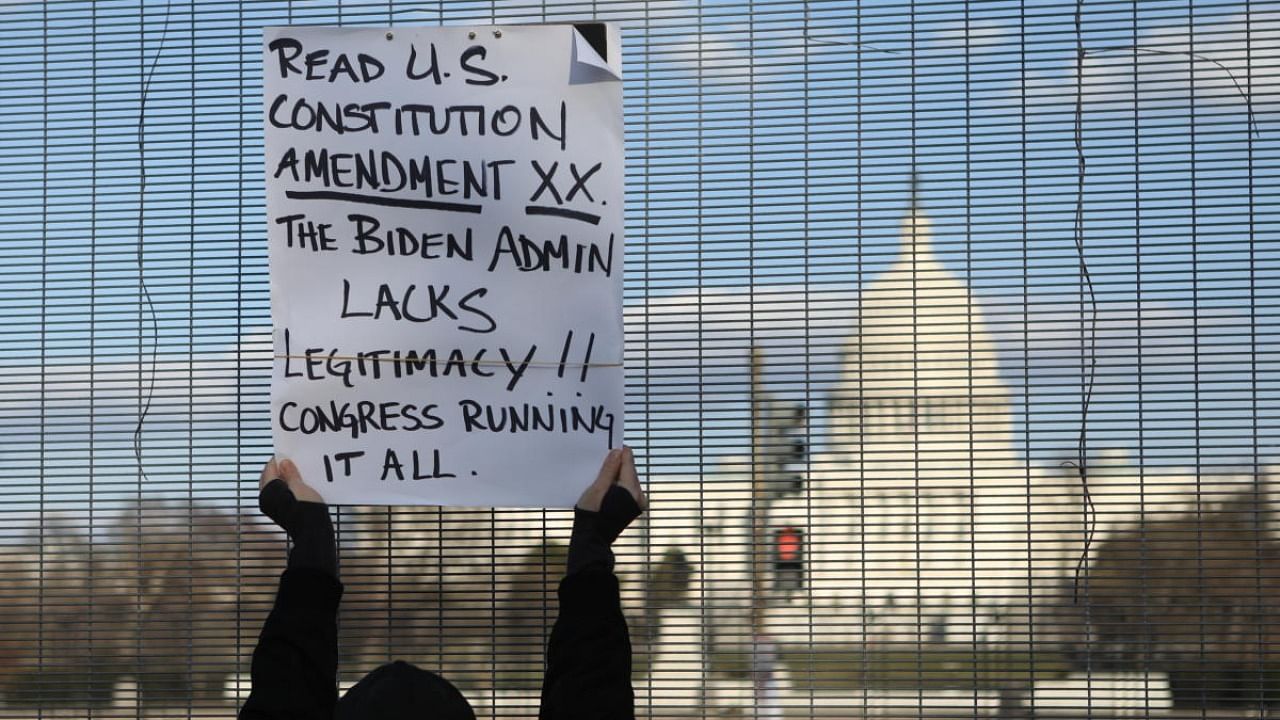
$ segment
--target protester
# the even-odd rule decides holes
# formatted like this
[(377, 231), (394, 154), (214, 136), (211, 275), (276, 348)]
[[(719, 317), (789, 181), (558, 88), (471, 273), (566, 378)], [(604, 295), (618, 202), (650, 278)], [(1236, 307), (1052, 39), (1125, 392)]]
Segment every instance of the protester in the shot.
[[(473, 720), (475, 716), (466, 698), (445, 678), (402, 661), (386, 664), (369, 673), (339, 700), (337, 693), (337, 611), (344, 587), (338, 579), (336, 547), (332, 525), (322, 496), (304, 482), (293, 462), (270, 460), (260, 475), (260, 510), (287, 532), (293, 543), (274, 606), (264, 626), (252, 659), (252, 689), (239, 715), (242, 720), (337, 718), (341, 720)], [(575, 509), (566, 574), (559, 587), (560, 612), (549, 638), (539, 720), (595, 719), (624, 720), (634, 717), (630, 639), (622, 611), (611, 543), (643, 510), (645, 501), (629, 447), (609, 452), (595, 481), (582, 494)]]

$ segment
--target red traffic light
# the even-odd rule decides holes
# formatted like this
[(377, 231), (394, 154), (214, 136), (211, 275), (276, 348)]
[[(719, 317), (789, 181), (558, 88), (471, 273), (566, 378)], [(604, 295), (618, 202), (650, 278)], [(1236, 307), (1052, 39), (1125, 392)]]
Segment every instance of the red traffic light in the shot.
[(803, 546), (803, 532), (793, 527), (786, 527), (775, 532), (775, 545), (778, 563), (800, 563)]

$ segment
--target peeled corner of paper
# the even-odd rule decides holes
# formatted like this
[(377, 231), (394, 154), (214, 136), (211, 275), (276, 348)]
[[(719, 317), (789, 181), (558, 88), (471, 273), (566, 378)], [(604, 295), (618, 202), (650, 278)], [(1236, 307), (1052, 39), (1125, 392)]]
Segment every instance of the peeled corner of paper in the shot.
[(574, 25), (570, 83), (574, 84), (622, 80), (620, 36), (617, 26), (609, 23), (580, 23)]

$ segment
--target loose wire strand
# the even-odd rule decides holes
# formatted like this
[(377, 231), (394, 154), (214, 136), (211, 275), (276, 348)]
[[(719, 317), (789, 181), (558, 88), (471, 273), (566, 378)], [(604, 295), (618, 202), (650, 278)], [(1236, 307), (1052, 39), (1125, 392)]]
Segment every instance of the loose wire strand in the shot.
[(1080, 427), (1077, 440), (1077, 459), (1064, 465), (1075, 469), (1079, 480), (1084, 504), (1084, 544), (1073, 576), (1073, 604), (1078, 604), (1081, 578), (1087, 576), (1089, 568), (1088, 561), (1096, 529), (1097, 511), (1089, 484), (1087, 450), (1089, 413), (1093, 395), (1097, 362), (1096, 353), (1097, 304), (1095, 290), (1084, 249), (1084, 196), (1087, 165), (1083, 137), (1083, 105), (1084, 60), (1087, 54), (1083, 38), (1083, 0), (1077, 0), (1075, 16), (1076, 62), (1076, 89), (1074, 115), (1074, 145), (1077, 162), (1076, 204), (1074, 218), (1074, 236), (1083, 293), (1088, 299), (1088, 311), (1081, 302), (1082, 319), (1081, 380), (1082, 390)]
[[(1136, 45), (1119, 46), (1095, 48), (1085, 51), (1086, 55), (1097, 56), (1117, 52), (1131, 52), (1135, 54), (1145, 54), (1175, 56), (1182, 56), (1192, 60), (1211, 63), (1226, 73), (1240, 97), (1245, 102), (1250, 132), (1256, 139), (1261, 137), (1256, 121), (1251, 94), (1245, 90), (1229, 67), (1222, 62), (1202, 54), (1189, 51), (1183, 51), (1159, 49)], [(1135, 76), (1135, 84), (1138, 82)]]
[[(146, 481), (146, 474), (143, 464), (142, 436), (145, 422), (153, 401), (155, 385), (155, 371), (158, 353), (158, 318), (152, 296), (145, 280), (145, 254), (144, 249), (146, 192), (148, 183), (145, 136), (146, 113), (151, 84), (160, 58), (164, 51), (171, 21), (172, 0), (166, 0), (160, 44), (152, 58), (143, 82), (139, 104), (136, 142), (139, 155), (139, 205), (137, 229), (136, 257), (139, 285), (151, 324), (152, 344), (148, 365), (148, 378), (133, 436), (133, 448), (140, 476)], [(143, 366), (140, 360), (138, 371), (140, 380), (143, 372)], [(140, 43), (145, 43), (145, 32), (140, 32)]]

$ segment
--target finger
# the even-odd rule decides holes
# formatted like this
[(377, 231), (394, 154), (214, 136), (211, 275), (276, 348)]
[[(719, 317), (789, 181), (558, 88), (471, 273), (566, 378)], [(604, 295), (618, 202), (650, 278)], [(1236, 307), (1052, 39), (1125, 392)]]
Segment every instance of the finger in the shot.
[(622, 453), (621, 463), (619, 471), (619, 484), (629, 487), (639, 488), (638, 474), (634, 462), (634, 454), (631, 448), (624, 447)]
[(623, 461), (623, 450), (615, 448), (609, 452), (603, 462), (598, 475), (593, 485), (607, 487), (617, 482), (619, 476), (619, 472)]
[(260, 476), (260, 480), (259, 484), (260, 490), (270, 483), (274, 479), (280, 477), (280, 471), (276, 459), (272, 456), (264, 466)]
[(290, 460), (283, 460), (280, 464), (281, 476), (299, 501), (323, 503), (323, 498), (320, 493), (305, 482), (298, 467)]
[(622, 462), (620, 467), (618, 484), (628, 490), (636, 500), (642, 509), (645, 505), (645, 497), (634, 462), (634, 454), (631, 448), (624, 447)]
[(285, 459), (279, 463), (279, 469), (280, 475), (290, 487), (299, 484), (304, 484), (301, 474), (297, 467), (291, 460)]

